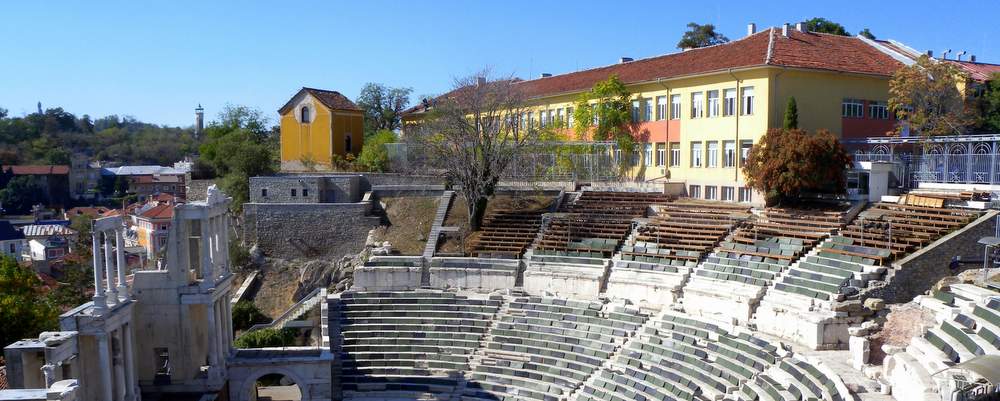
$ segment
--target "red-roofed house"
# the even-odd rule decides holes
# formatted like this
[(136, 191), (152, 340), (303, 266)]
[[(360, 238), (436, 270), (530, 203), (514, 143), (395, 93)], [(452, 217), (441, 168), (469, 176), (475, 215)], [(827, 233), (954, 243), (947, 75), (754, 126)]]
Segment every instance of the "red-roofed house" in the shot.
[(138, 244), (146, 250), (147, 258), (152, 262), (158, 259), (160, 251), (165, 247), (173, 216), (175, 204), (171, 202), (159, 203), (147, 208), (139, 209), (133, 218), (133, 227), (136, 233)]
[(280, 117), (280, 157), (282, 170), (299, 171), (308, 169), (312, 163), (321, 168), (329, 168), (334, 156), (345, 157), (349, 154), (358, 155), (363, 145), (363, 122), (364, 116), (362, 110), (349, 99), (339, 92), (312, 88), (301, 88), (279, 111)]
[[(893, 42), (809, 32), (794, 25), (758, 30), (751, 24), (745, 37), (723, 44), (635, 60), (624, 58), (617, 64), (558, 75), (543, 74), (540, 78), (516, 82), (528, 100), (528, 109), (520, 118), (522, 124), (546, 126), (558, 120), (573, 128), (574, 103), (580, 93), (590, 90), (595, 83), (615, 74), (633, 94), (632, 117), (638, 128), (632, 133), (640, 144), (633, 155), (615, 155), (632, 159), (635, 178), (646, 181), (661, 180), (683, 183), (691, 197), (739, 202), (762, 203), (763, 198), (746, 187), (740, 170), (747, 151), (769, 128), (781, 128), (788, 99), (795, 97), (798, 109), (799, 127), (808, 130), (826, 129), (844, 138), (857, 138), (883, 135), (894, 129), (896, 122), (887, 107), (889, 80), (894, 71), (913, 62), (914, 56)], [(443, 98), (460, 97), (461, 91), (453, 91), (433, 101), (425, 102), (404, 112), (404, 122), (417, 122), (426, 111)]]
[(5, 165), (1, 167), (6, 172), (8, 171), (15, 176), (31, 176), (37, 184), (41, 186), (47, 198), (47, 206), (54, 207), (62, 207), (67, 204), (70, 198), (70, 191), (69, 176), (70, 168), (66, 165)]

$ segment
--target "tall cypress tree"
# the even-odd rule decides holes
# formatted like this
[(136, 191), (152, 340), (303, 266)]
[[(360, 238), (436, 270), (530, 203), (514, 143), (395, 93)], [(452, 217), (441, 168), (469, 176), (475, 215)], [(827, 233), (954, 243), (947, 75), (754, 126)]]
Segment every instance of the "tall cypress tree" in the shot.
[(790, 97), (788, 100), (785, 113), (784, 118), (783, 128), (788, 129), (798, 129), (798, 118), (797, 105), (794, 97)]

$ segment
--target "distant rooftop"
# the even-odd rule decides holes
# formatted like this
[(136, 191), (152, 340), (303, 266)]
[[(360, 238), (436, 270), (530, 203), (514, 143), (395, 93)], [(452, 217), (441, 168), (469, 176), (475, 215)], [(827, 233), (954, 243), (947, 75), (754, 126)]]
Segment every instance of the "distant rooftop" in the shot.
[(116, 175), (120, 176), (137, 175), (182, 175), (186, 173), (185, 171), (173, 167), (169, 167), (154, 165), (137, 165), (135, 166), (124, 166), (102, 169), (102, 175)]

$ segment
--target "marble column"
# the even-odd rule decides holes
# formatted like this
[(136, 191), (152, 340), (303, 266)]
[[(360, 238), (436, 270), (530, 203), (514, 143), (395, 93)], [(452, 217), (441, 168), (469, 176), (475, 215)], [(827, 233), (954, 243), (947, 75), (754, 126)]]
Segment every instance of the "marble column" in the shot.
[(98, 344), (99, 368), (97, 373), (101, 376), (101, 381), (103, 400), (113, 400), (112, 385), (112, 374), (111, 359), (108, 334), (106, 333), (101, 333), (96, 336)]
[(201, 246), (200, 253), (200, 257), (202, 265), (200, 268), (203, 281), (203, 286), (206, 287), (212, 286), (208, 283), (214, 284), (214, 280), (212, 276), (211, 249), (210, 230), (209, 224), (207, 219), (202, 219), (200, 223), (201, 238), (200, 239)]
[(104, 252), (107, 288), (106, 293), (107, 301), (112, 302), (117, 302), (117, 289), (115, 286), (115, 275), (114, 270), (113, 249), (110, 236), (109, 236), (107, 231), (102, 231), (101, 233), (104, 237)]
[(208, 339), (208, 348), (210, 371), (213, 369), (217, 369), (219, 365), (218, 354), (218, 343), (216, 338), (218, 334), (216, 330), (217, 326), (215, 309), (213, 304), (206, 304), (207, 318), (207, 328), (209, 332)]
[(95, 291), (93, 298), (94, 306), (97, 311), (104, 311), (107, 307), (106, 299), (104, 295), (102, 271), (101, 252), (99, 237), (100, 233), (96, 231), (92, 233), (92, 247)]
[(223, 297), (221, 301), (223, 305), (225, 311), (224, 315), (224, 319), (226, 323), (225, 330), (225, 351), (228, 356), (232, 348), (233, 338), (232, 316), (231, 313), (231, 305), (228, 300), (229, 298), (227, 293), (227, 296)]
[(222, 308), (222, 304), (221, 300), (217, 300), (214, 302), (215, 306), (217, 319), (216, 336), (216, 341), (218, 344), (218, 350), (220, 357), (220, 362), (224, 362), (225, 358), (227, 355), (227, 349), (225, 345), (225, 314)]
[(124, 352), (123, 357), (126, 375), (125, 396), (127, 400), (131, 400), (135, 399), (135, 391), (137, 386), (136, 382), (133, 345), (133, 332), (131, 323), (128, 323), (122, 327), (123, 333), (123, 348)]
[(220, 216), (220, 233), (223, 250), (222, 256), (223, 262), (221, 266), (222, 268), (222, 273), (224, 274), (229, 272), (229, 257), (228, 253), (229, 245), (228, 217), (228, 216), (224, 214)]
[(114, 230), (115, 235), (116, 258), (118, 285), (118, 294), (119, 300), (123, 302), (129, 298), (128, 289), (126, 282), (126, 271), (127, 269), (125, 257), (125, 248), (123, 236), (123, 230), (125, 229), (119, 227)]
[(124, 400), (126, 390), (124, 354), (123, 327), (118, 327), (112, 334), (117, 347), (112, 346), (113, 356), (113, 376), (114, 390), (113, 395), (115, 400)]

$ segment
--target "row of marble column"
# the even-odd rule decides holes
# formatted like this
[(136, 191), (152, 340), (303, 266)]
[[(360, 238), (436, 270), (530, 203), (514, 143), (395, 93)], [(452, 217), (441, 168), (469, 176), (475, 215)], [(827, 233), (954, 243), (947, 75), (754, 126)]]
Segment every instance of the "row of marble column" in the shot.
[(103, 399), (111, 401), (128, 401), (136, 399), (137, 380), (135, 375), (136, 367), (134, 361), (133, 332), (132, 323), (126, 323), (108, 332), (96, 335), (98, 352)]
[(126, 301), (129, 296), (125, 277), (127, 268), (124, 251), (124, 227), (118, 227), (108, 230), (94, 231), (92, 244), (94, 273), (95, 291), (93, 299), (95, 308), (99, 311), (103, 311), (111, 304), (115, 304)]
[(225, 358), (229, 355), (233, 341), (233, 335), (231, 313), (231, 307), (228, 296), (224, 296), (215, 300), (211, 305), (207, 305), (207, 314), (208, 324), (214, 334), (209, 336), (208, 352), (209, 354), (209, 365), (223, 369), (226, 363)]
[(201, 275), (205, 286), (212, 286), (219, 276), (223, 275), (228, 268), (228, 246), (229, 240), (227, 216), (224, 214), (213, 216), (200, 220), (201, 252)]

